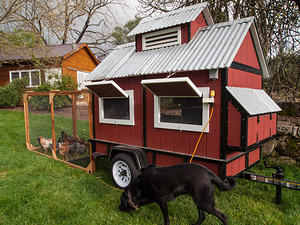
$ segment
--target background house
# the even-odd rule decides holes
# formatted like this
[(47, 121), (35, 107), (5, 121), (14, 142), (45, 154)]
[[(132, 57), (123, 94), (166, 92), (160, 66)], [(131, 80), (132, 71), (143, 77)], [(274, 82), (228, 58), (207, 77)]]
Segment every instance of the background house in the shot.
[(95, 56), (89, 48), (87, 44), (66, 44), (64, 45), (58, 45), (39, 47), (28, 49), (19, 49), (12, 53), (8, 53), (0, 52), (0, 85), (3, 86), (15, 79), (24, 78), (29, 78), (28, 87), (34, 87), (39, 85), (44, 81), (51, 81), (55, 76), (59, 77), (62, 75), (70, 75), (79, 83), (79, 89), (83, 87), (81, 83), (85, 80), (86, 75), (94, 69), (99, 63)]

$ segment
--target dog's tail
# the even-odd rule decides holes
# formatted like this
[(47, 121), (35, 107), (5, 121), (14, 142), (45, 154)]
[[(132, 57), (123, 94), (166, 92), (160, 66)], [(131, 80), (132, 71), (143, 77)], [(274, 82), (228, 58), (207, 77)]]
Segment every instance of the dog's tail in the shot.
[(215, 185), (217, 186), (220, 191), (225, 191), (233, 189), (236, 184), (236, 180), (232, 177), (228, 177), (224, 180), (226, 181), (222, 181), (219, 177), (215, 176), (214, 176), (213, 180), (212, 180)]

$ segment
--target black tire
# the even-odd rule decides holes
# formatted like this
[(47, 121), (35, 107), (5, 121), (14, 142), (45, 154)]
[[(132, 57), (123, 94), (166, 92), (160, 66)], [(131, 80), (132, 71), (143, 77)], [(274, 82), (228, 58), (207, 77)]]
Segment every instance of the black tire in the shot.
[(124, 189), (139, 175), (140, 171), (136, 168), (134, 160), (129, 155), (122, 153), (120, 153), (113, 157), (111, 161), (111, 165), (110, 169), (111, 175), (116, 186), (122, 189)]

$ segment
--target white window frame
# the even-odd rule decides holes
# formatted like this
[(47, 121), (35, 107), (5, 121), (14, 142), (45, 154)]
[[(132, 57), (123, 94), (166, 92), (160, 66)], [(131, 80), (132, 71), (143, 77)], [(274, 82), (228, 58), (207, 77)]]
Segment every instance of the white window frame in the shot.
[[(161, 31), (152, 32), (142, 35), (142, 50), (147, 50), (160, 48), (169, 46), (178, 45), (182, 43), (181, 40), (181, 27), (179, 26), (175, 27), (174, 27), (167, 29), (159, 30)], [(172, 31), (177, 31), (177, 41), (172, 43), (161, 43), (163, 44), (147, 47), (146, 44), (146, 38), (149, 38), (153, 36), (159, 35), (163, 35), (170, 32), (174, 32)]]
[[(81, 71), (77, 71), (77, 80), (78, 90), (87, 89), (87, 87), (85, 85), (86, 80), (90, 73), (88, 72)], [(84, 79), (82, 80), (79, 79), (80, 75), (83, 75), (84, 77)]]
[[(21, 76), (22, 71), (23, 72), (29, 72), (29, 85), (26, 87), (36, 87), (40, 85), (41, 83), (41, 72), (40, 70), (36, 70), (32, 69), (33, 70), (19, 70), (9, 71), (10, 75), (10, 82), (12, 82), (12, 73), (19, 73), (19, 79), (23, 78)], [(32, 72), (38, 72), (39, 74), (39, 84), (37, 85), (32, 85), (32, 78), (31, 76)]]
[[(209, 103), (205, 101), (202, 101), (203, 106), (202, 113), (202, 125), (198, 125), (184, 124), (175, 123), (161, 122), (160, 119), (160, 105), (159, 103), (160, 97), (154, 95), (154, 127), (156, 128), (169, 129), (183, 131), (187, 131), (202, 132), (209, 118)], [(203, 94), (203, 100), (209, 98), (209, 87), (200, 87), (198, 88)], [(207, 133), (209, 132), (209, 125), (208, 123), (207, 127), (204, 132)]]
[(103, 103), (103, 99), (112, 99), (108, 97), (104, 98), (99, 98), (99, 123), (111, 124), (120, 125), (128, 125), (133, 126), (135, 125), (134, 114), (134, 91), (132, 90), (126, 90), (124, 91), (128, 94), (129, 102), (129, 120), (119, 119), (110, 119), (104, 118), (104, 112)]

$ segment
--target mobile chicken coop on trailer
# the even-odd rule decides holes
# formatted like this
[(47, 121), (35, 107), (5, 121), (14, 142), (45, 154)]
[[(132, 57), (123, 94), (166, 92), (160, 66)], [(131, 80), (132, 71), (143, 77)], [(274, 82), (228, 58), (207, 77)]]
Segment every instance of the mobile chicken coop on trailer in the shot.
[(133, 29), (129, 35), (135, 35), (135, 42), (118, 46), (92, 72), (86, 85), (93, 93), (93, 133), (92, 144), (93, 156), (107, 156), (111, 161), (111, 170), (114, 181), (119, 187), (125, 187), (137, 176), (138, 171), (149, 164), (161, 166), (165, 166), (189, 161), (193, 157), (191, 162), (203, 164), (222, 178), (238, 174), (253, 165), (260, 160), (260, 145), (264, 142), (276, 135), (277, 113), (280, 109), (276, 104), (262, 89), (262, 80), (269, 75), (256, 30), (253, 17), (245, 18), (230, 22), (214, 24), (206, 2), (162, 14), (154, 18), (142, 20), (137, 27)]

